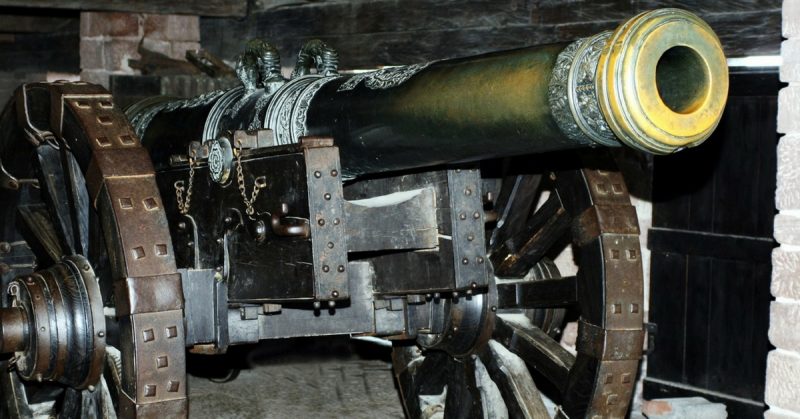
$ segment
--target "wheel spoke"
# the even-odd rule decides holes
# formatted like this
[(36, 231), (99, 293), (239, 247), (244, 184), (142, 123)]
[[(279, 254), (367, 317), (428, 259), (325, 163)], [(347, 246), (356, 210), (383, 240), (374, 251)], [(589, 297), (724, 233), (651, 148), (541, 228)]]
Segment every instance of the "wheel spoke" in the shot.
[(21, 233), (27, 243), (36, 257), (38, 264), (42, 266), (48, 266), (60, 260), (65, 255), (61, 246), (58, 234), (50, 218), (50, 214), (44, 204), (21, 205), (17, 209), (19, 216), (18, 221)]
[(40, 183), (44, 201), (50, 210), (54, 226), (65, 254), (86, 254), (86, 248), (88, 241), (88, 195), (84, 186), (84, 180), (70, 154), (62, 156), (60, 151), (46, 145), (37, 148), (40, 173)]
[(523, 229), (538, 195), (542, 175), (520, 175), (508, 176), (503, 179), (502, 186), (495, 205), (495, 209), (498, 214), (497, 227), (493, 230), (488, 250), (493, 251), (499, 248), (514, 233)]
[(488, 372), (500, 390), (510, 417), (515, 418), (543, 418), (549, 416), (540, 394), (525, 364), (522, 360), (496, 341), (490, 340), (482, 356)]
[(526, 308), (530, 309), (539, 308), (562, 307), (578, 303), (577, 282), (576, 276), (531, 281), (523, 280), (497, 280), (498, 308)]
[(477, 418), (476, 419), (484, 418), (489, 419), (484, 415), (483, 402), (476, 380), (475, 365), (471, 359), (464, 360), (453, 360), (451, 365), (447, 387), (447, 391), (444, 416), (445, 419)]
[(557, 194), (553, 193), (543, 205), (528, 221), (524, 229), (502, 243), (497, 251), (492, 253), (491, 257), (497, 276), (504, 277), (521, 277), (534, 265), (538, 262), (553, 245), (569, 228), (571, 220), (562, 206)]
[(575, 357), (539, 328), (531, 324), (527, 317), (523, 314), (497, 314), (494, 336), (495, 339), (521, 358), (532, 368), (540, 373), (562, 391), (566, 388), (570, 370), (575, 362)]

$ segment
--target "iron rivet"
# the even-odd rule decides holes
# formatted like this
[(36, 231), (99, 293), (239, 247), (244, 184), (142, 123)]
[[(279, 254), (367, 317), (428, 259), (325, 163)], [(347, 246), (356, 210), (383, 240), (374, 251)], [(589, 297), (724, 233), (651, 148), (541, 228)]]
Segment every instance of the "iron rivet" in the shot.
[(45, 332), (46, 330), (47, 329), (43, 326), (41, 327), (40, 328), (40, 332)]
[(479, 219), (480, 217), (480, 213), (477, 211), (473, 213), (473, 218), (475, 219)]
[(452, 294), (452, 298), (457, 299), (459, 296), (459, 292), (455, 291), (453, 291)]
[(464, 192), (466, 196), (470, 196), (472, 194), (472, 190), (468, 188), (464, 190)]
[(469, 296), (473, 295), (473, 291), (470, 289), (468, 291), (467, 289), (465, 293), (468, 297)]
[(465, 257), (465, 258), (462, 259), (462, 264), (467, 265), (469, 263), (469, 259)]
[(330, 173), (332, 177), (334, 177), (338, 176), (338, 171), (334, 169), (333, 171), (332, 169)]
[(472, 282), (471, 284), (471, 288), (473, 288), (473, 289), (477, 288), (477, 284), (476, 282)]
[(321, 172), (317, 171), (314, 172), (314, 177), (319, 178), (321, 177)]
[(333, 222), (334, 225), (338, 225), (340, 224), (340, 220), (339, 218), (335, 218)]
[(91, 385), (87, 388), (89, 390), (87, 391), (94, 392), (95, 390), (95, 386)]
[(230, 224), (233, 220), (232, 217), (228, 216), (227, 215), (224, 219), (224, 221), (226, 224)]
[(339, 296), (339, 292), (335, 290), (333, 292), (332, 290), (331, 296), (334, 298), (338, 298)]
[(7, 242), (0, 242), (0, 253), (9, 253), (11, 250), (11, 245)]
[(461, 169), (456, 169), (455, 172), (457, 173), (461, 173)]
[(219, 244), (223, 244), (224, 240), (223, 238), (219, 238), (215, 240), (217, 241), (216, 242)]
[(330, 269), (328, 265), (323, 265), (322, 267), (322, 271), (325, 272), (329, 272)]
[(466, 220), (467, 217), (465, 213), (464, 214), (463, 212), (459, 214), (459, 219), (462, 220)]
[(26, 279), (26, 283), (29, 285), (33, 285), (33, 278), (31, 277), (27, 277)]
[(491, 306), (491, 310), (492, 312), (496, 312), (497, 311), (497, 307), (495, 306)]
[(321, 303), (318, 301), (314, 301), (313, 306), (315, 310), (319, 310), (321, 307)]
[(324, 199), (326, 200), (330, 200), (331, 198), (331, 194), (329, 193), (325, 193), (324, 195)]
[(103, 338), (105, 335), (104, 331), (99, 331), (97, 334), (98, 337)]
[(339, 265), (337, 268), (338, 273), (339, 272), (343, 272), (345, 271), (345, 267), (343, 265)]
[(456, 332), (458, 331), (458, 327), (457, 326), (453, 326), (452, 330), (454, 331), (452, 332)]
[(479, 257), (476, 258), (477, 263), (479, 264), (483, 264), (484, 262), (484, 258), (479, 256)]
[(438, 293), (434, 293), (433, 296), (434, 299), (439, 299), (441, 298), (441, 294), (437, 292)]
[(473, 234), (469, 234), (467, 237), (468, 242), (469, 241), (473, 241), (474, 240), (474, 236)]
[(328, 241), (327, 246), (329, 249), (333, 249), (334, 248), (334, 244), (333, 242), (329, 242)]
[(323, 226), (324, 226), (325, 222), (325, 220), (323, 219), (319, 219), (318, 221), (318, 225)]
[(329, 300), (328, 302), (328, 306), (330, 309), (334, 309), (336, 306), (336, 302), (333, 300)]
[(188, 247), (192, 247), (194, 246), (194, 242), (193, 241), (189, 241), (187, 244)]
[(186, 228), (186, 223), (184, 222), (179, 222), (178, 225), (178, 229), (181, 230), (185, 230)]
[(223, 268), (220, 266), (219, 266), (214, 269), (218, 272), (222, 272)]
[(91, 267), (90, 266), (89, 264), (85, 264), (84, 266), (83, 264), (83, 270), (85, 271), (89, 271)]
[(556, 177), (555, 173), (550, 173), (549, 178), (554, 181), (555, 179), (556, 181)]

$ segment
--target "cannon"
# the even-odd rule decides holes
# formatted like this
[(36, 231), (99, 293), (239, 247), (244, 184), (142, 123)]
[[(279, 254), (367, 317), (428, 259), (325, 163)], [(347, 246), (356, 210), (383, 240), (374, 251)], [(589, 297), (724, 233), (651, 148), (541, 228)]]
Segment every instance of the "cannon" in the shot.
[[(393, 365), (408, 417), (548, 417), (541, 393), (556, 402), (560, 417), (625, 417), (632, 396), (643, 346), (642, 265), (638, 223), (627, 188), (605, 149), (621, 146), (666, 155), (704, 142), (719, 122), (727, 95), (727, 66), (718, 38), (704, 22), (685, 10), (663, 9), (639, 14), (614, 30), (576, 41), (357, 73), (339, 74), (337, 51), (316, 40), (304, 45), (290, 80), (281, 76), (279, 54), (268, 42), (250, 41), (236, 66), (242, 86), (189, 99), (153, 97), (121, 111), (103, 87), (79, 82), (32, 83), (21, 86), (0, 116), (0, 208), (5, 224), (0, 241), (3, 295), (0, 325), (5, 413), (23, 418), (46, 402), (61, 416), (186, 417), (186, 353), (223, 354), (230, 346), (291, 337), (338, 335), (384, 338), (393, 345)], [(566, 318), (578, 321), (574, 353), (559, 344)]]

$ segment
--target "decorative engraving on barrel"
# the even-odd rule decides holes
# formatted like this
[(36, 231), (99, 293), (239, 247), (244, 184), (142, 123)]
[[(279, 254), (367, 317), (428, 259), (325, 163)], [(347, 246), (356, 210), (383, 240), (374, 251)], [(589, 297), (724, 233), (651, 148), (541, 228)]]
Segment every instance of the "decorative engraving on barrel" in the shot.
[(596, 92), (595, 78), (600, 52), (612, 33), (604, 32), (592, 37), (579, 39), (571, 44), (559, 54), (550, 81), (548, 91), (548, 100), (552, 114), (562, 132), (569, 138), (583, 144), (593, 146), (597, 143), (609, 146), (619, 146), (618, 142), (608, 126), (601, 112)]
[(398, 86), (402, 84), (419, 72), (423, 70), (434, 62), (429, 62), (405, 66), (387, 68), (371, 72), (359, 74), (352, 77), (340, 86), (337, 91), (341, 92), (355, 89), (356, 86), (363, 81), (365, 86), (373, 90), (386, 89)]
[(569, 104), (571, 112), (578, 127), (593, 140), (608, 146), (619, 146), (620, 144), (606, 122), (599, 105), (596, 88), (596, 73), (600, 55), (604, 46), (611, 34), (609, 30), (587, 39), (577, 50), (568, 77), (569, 87), (567, 91), (569, 95)]
[(340, 77), (324, 77), (315, 81), (303, 90), (297, 100), (292, 112), (292, 124), (290, 133), (290, 137), (295, 143), (301, 137), (307, 135), (306, 120), (309, 107), (313, 98), (320, 89), (326, 84)]

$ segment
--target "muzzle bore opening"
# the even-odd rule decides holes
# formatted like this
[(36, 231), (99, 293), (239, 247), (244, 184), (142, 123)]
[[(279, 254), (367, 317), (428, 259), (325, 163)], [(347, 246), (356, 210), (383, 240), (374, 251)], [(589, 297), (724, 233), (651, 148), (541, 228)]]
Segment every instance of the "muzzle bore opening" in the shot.
[(656, 66), (656, 84), (659, 95), (666, 106), (673, 111), (680, 114), (689, 114), (697, 110), (704, 104), (709, 92), (710, 76), (708, 67), (702, 57), (692, 48), (685, 46), (674, 46), (663, 53)]

